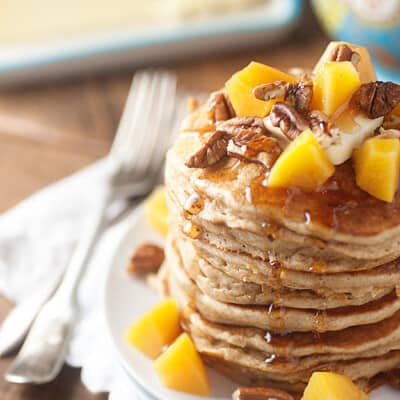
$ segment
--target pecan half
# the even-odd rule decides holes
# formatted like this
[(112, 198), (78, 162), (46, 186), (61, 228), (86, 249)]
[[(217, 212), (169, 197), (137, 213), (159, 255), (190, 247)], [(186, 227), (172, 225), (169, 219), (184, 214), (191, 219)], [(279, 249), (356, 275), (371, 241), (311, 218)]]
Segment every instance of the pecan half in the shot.
[(293, 106), (283, 103), (275, 103), (272, 108), (269, 117), (271, 122), (274, 127), (279, 127), (288, 139), (292, 140), (300, 134), (304, 130), (308, 128), (308, 122), (305, 117), (300, 114)]
[(309, 109), (313, 92), (313, 86), (311, 80), (301, 80), (297, 83), (291, 83), (281, 80), (257, 86), (253, 90), (253, 95), (258, 99), (266, 101), (283, 97), (283, 99), (296, 108), (296, 110), (302, 113), (306, 113)]
[(352, 62), (353, 65), (357, 65), (360, 62), (361, 58), (359, 54), (351, 49), (350, 47), (344, 44), (341, 44), (336, 47), (333, 51), (329, 59), (329, 61), (348, 61)]
[(156, 273), (159, 269), (161, 265), (164, 260), (164, 250), (160, 246), (150, 243), (144, 243), (137, 248), (131, 257), (130, 262), (127, 268), (128, 273), (136, 275), (146, 275), (152, 273)]
[(337, 141), (339, 137), (339, 130), (326, 114), (318, 110), (314, 110), (309, 113), (309, 123), (310, 127), (319, 143), (325, 148), (329, 146)]
[(253, 94), (257, 99), (266, 101), (277, 98), (285, 96), (289, 89), (289, 86), (292, 84), (282, 80), (277, 81), (268, 83), (256, 86), (253, 90)]
[(287, 392), (282, 390), (264, 387), (241, 387), (234, 391), (232, 395), (232, 400), (294, 400), (294, 397)]
[(400, 368), (398, 368), (385, 373), (384, 375), (391, 386), (397, 389), (400, 389)]
[(271, 168), (274, 163), (281, 153), (281, 149), (276, 139), (264, 135), (259, 133), (253, 132), (253, 134), (249, 133), (240, 134), (229, 141), (227, 151), (228, 155), (232, 157), (251, 162), (254, 162), (266, 168)]
[(301, 80), (296, 84), (292, 84), (289, 89), (284, 99), (297, 110), (301, 113), (305, 114), (310, 108), (313, 92), (313, 86), (312, 81), (308, 80)]
[(247, 133), (252, 138), (255, 132), (264, 135), (268, 133), (261, 118), (251, 117), (237, 117), (217, 124), (217, 129), (226, 133), (232, 136), (241, 136), (244, 141)]
[(195, 152), (189, 156), (185, 162), (185, 165), (190, 168), (206, 168), (211, 166), (215, 164), (227, 155), (227, 147), (229, 139), (229, 135), (222, 131), (218, 130), (210, 135), (208, 139)]
[(371, 119), (377, 118), (385, 115), (391, 112), (396, 105), (400, 102), (400, 85), (390, 82), (384, 82), (378, 81), (363, 84), (355, 91), (350, 100), (350, 107), (363, 112)]
[(207, 111), (208, 119), (213, 122), (223, 121), (227, 120), (231, 118), (235, 115), (229, 102), (226, 96), (223, 91), (218, 91), (220, 92), (215, 92), (211, 94), (208, 102), (208, 106)]

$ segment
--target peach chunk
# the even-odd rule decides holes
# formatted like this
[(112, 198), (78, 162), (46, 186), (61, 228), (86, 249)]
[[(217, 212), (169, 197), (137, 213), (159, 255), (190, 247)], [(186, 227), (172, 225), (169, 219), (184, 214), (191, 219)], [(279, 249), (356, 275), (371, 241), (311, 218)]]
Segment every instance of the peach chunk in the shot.
[(330, 42), (325, 51), (315, 66), (313, 72), (317, 75), (319, 71), (327, 61), (330, 61), (331, 56), (335, 48), (340, 45), (346, 45), (352, 50), (356, 52), (360, 55), (360, 60), (355, 67), (359, 74), (360, 79), (362, 83), (372, 82), (377, 80), (375, 72), (368, 50), (364, 47), (358, 46), (350, 43), (333, 41)]
[(357, 71), (351, 62), (346, 61), (340, 62), (333, 61), (331, 62), (326, 62), (319, 70), (314, 79), (314, 84), (312, 104), (312, 108), (323, 111), (328, 115), (332, 115), (339, 107), (347, 101), (355, 90), (360, 87), (361, 83), (358, 72)]
[(162, 352), (164, 346), (168, 345), (173, 342), (180, 333), (180, 324), (178, 307), (173, 299), (167, 298), (150, 310), (135, 322), (128, 330), (125, 336), (127, 341), (147, 356), (154, 359)]
[(374, 137), (365, 141), (360, 148), (355, 151), (353, 156), (356, 179), (358, 186), (373, 196), (381, 200), (388, 202), (392, 202), (398, 187), (400, 167), (400, 140), (396, 138), (384, 138)]
[(168, 349), (155, 360), (154, 365), (162, 383), (169, 388), (197, 395), (209, 396), (210, 392), (209, 384), (207, 374), (203, 362), (192, 341), (187, 333), (182, 333)]
[(309, 381), (303, 395), (302, 400), (368, 400), (368, 396), (346, 376), (330, 372), (314, 372)]
[(289, 145), (280, 156), (273, 167), (268, 180), (268, 186), (273, 187), (298, 187), (306, 191), (312, 191), (317, 189), (333, 174), (335, 170), (333, 165), (328, 158), (324, 150), (317, 141), (313, 133), (308, 129), (303, 132), (292, 142)]
[(150, 225), (158, 232), (165, 237), (168, 231), (168, 225), (167, 221), (169, 212), (168, 213), (168, 208), (163, 187), (157, 187), (153, 192), (147, 199), (144, 206), (144, 210), (146, 218)]
[(253, 96), (252, 92), (255, 87), (261, 84), (273, 82), (279, 80), (283, 80), (289, 82), (296, 82), (296, 78), (272, 67), (253, 61), (243, 69), (233, 75), (226, 83), (226, 87), (228, 94), (230, 100), (236, 113), (240, 117), (250, 116), (261, 117), (265, 117), (270, 111), (272, 106), (277, 100), (263, 101), (258, 99)]

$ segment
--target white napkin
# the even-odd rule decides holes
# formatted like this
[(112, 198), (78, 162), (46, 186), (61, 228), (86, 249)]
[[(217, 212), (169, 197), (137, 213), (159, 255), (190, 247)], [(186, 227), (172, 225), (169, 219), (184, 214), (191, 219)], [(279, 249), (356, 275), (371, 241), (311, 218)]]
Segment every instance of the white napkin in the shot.
[[(0, 217), (0, 292), (17, 303), (26, 298), (50, 276), (65, 268), (85, 220), (103, 187), (101, 182), (105, 172), (105, 161), (99, 161), (88, 168), (42, 190), (22, 202), (14, 208)], [(118, 362), (109, 342), (103, 320), (101, 305), (106, 273), (113, 254), (120, 240), (129, 226), (130, 220), (129, 215), (109, 227), (100, 238), (78, 292), (78, 302), (80, 309), (78, 321), (74, 329), (67, 359), (69, 365), (82, 368), (81, 379), (89, 390), (95, 392), (110, 392), (109, 398), (113, 400), (140, 399), (148, 398), (125, 374)]]

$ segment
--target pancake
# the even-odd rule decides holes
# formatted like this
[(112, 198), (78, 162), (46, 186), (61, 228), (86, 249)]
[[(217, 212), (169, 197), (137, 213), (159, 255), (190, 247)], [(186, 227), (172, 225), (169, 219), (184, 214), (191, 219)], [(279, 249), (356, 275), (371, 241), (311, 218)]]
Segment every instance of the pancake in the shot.
[(272, 188), (264, 184), (267, 169), (259, 163), (227, 156), (210, 168), (189, 168), (185, 161), (217, 129), (208, 119), (206, 105), (195, 111), (185, 122), (182, 133), (168, 153), (165, 171), (166, 195), (170, 216), (170, 226), (165, 250), (166, 259), (162, 269), (164, 288), (177, 301), (183, 317), (183, 328), (190, 334), (203, 358), (215, 368), (238, 382), (253, 385), (265, 385), (296, 391), (301, 391), (314, 371), (327, 370), (344, 374), (363, 386), (377, 374), (399, 367), (400, 361), (400, 194), (390, 203), (380, 201), (357, 187), (351, 160), (337, 166), (333, 175), (318, 191), (306, 192), (296, 188)]

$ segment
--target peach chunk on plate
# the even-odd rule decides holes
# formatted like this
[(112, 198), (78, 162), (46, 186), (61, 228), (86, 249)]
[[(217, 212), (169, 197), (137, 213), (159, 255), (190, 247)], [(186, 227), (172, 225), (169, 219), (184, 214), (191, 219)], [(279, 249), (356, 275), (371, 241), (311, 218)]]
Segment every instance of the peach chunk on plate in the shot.
[(133, 346), (147, 356), (153, 359), (160, 355), (164, 347), (173, 342), (176, 337), (180, 334), (180, 321), (178, 308), (175, 301), (171, 298), (167, 298), (147, 312), (132, 325), (128, 330), (125, 335), (126, 340)]
[(303, 132), (292, 142), (288, 146), (280, 156), (271, 170), (268, 180), (268, 187), (297, 187), (306, 191), (311, 191), (316, 190), (332, 176), (335, 170), (333, 165), (328, 158), (324, 150), (319, 144), (311, 130), (308, 129)]
[(207, 397), (210, 393), (210, 389), (207, 374), (203, 362), (192, 341), (187, 333), (182, 333), (168, 349), (155, 360), (154, 365), (162, 383), (167, 387), (176, 390)]
[(236, 113), (240, 117), (253, 116), (263, 118), (270, 112), (272, 106), (277, 100), (262, 101), (256, 98), (252, 93), (253, 89), (258, 85), (273, 82), (278, 80), (282, 80), (290, 83), (296, 82), (296, 78), (272, 67), (253, 61), (247, 66), (232, 76), (225, 84), (229, 98)]
[(164, 187), (157, 187), (153, 192), (146, 200), (144, 204), (144, 209), (145, 215), (147, 220), (154, 230), (161, 234), (164, 238), (167, 234), (168, 230), (168, 216), (169, 212), (165, 196)]
[(368, 400), (368, 396), (346, 376), (330, 372), (314, 372), (309, 381), (303, 395), (302, 400)]

